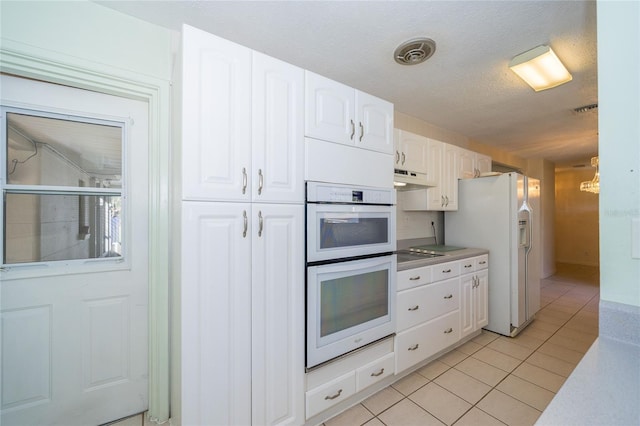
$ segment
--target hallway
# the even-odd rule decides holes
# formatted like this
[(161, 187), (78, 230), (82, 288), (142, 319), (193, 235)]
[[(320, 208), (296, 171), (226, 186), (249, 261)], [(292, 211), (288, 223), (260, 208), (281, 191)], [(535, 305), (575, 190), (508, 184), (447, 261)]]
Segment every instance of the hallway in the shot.
[(599, 268), (558, 263), (556, 274), (541, 281), (541, 309), (532, 323), (514, 339), (485, 331), (477, 337), (339, 415), (325, 422), (325, 426), (360, 425), (372, 426), (431, 425), (533, 425), (598, 335), (599, 279)]

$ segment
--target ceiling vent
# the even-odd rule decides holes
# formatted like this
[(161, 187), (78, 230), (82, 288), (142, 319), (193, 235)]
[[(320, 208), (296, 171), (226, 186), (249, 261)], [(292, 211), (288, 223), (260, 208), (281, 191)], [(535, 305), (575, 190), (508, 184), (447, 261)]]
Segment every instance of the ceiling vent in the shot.
[(394, 52), (394, 58), (396, 62), (402, 65), (416, 65), (422, 63), (432, 56), (436, 49), (436, 45), (434, 41), (428, 38), (417, 38), (406, 41), (397, 47)]
[(575, 107), (574, 112), (579, 114), (588, 112), (598, 108), (598, 104), (596, 103), (594, 104), (587, 105), (580, 107), (576, 108)]

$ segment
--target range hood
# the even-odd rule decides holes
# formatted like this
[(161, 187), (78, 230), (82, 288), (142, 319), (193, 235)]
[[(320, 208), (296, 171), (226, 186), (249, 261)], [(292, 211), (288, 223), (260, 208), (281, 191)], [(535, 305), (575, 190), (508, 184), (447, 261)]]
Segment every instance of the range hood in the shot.
[(433, 186), (433, 183), (429, 181), (427, 174), (415, 172), (399, 169), (394, 169), (394, 187), (399, 190), (408, 189), (414, 189), (417, 187), (422, 187)]

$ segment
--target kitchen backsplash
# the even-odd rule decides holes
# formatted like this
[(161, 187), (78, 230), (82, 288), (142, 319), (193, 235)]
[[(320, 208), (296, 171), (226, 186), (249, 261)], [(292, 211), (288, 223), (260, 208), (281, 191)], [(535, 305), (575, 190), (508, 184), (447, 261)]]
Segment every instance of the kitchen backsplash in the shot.
[(444, 220), (444, 216), (443, 212), (431, 211), (404, 211), (402, 205), (404, 198), (404, 193), (401, 191), (397, 191), (397, 231), (396, 239), (400, 240), (416, 238), (433, 237), (434, 233), (431, 224), (432, 220), (436, 229), (438, 243), (443, 244)]

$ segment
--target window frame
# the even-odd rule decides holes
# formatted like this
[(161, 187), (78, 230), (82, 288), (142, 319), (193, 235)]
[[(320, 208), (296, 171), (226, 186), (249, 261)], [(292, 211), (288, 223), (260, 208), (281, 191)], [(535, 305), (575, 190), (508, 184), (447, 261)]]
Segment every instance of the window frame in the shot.
[[(47, 108), (37, 108), (14, 106), (9, 103), (1, 103), (0, 108), (0, 191), (2, 195), (2, 207), (0, 211), (0, 269), (7, 274), (6, 278), (29, 278), (33, 277), (130, 269), (129, 250), (131, 244), (130, 235), (131, 217), (128, 200), (129, 162), (130, 119), (123, 117), (101, 117), (75, 111), (71, 112), (66, 111), (62, 112)], [(7, 159), (8, 145), (8, 120), (7, 113), (11, 113), (116, 127), (121, 128), (121, 184), (119, 188), (101, 188), (55, 185), (31, 185), (9, 184)], [(93, 196), (120, 196), (121, 256), (14, 263), (5, 263), (6, 242), (5, 238), (6, 194), (62, 195)]]

